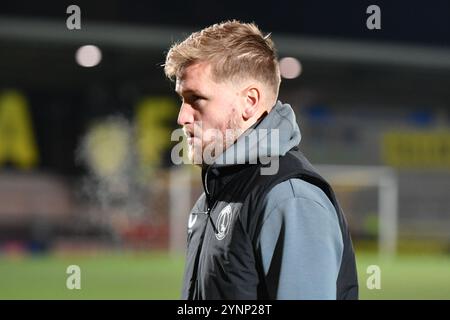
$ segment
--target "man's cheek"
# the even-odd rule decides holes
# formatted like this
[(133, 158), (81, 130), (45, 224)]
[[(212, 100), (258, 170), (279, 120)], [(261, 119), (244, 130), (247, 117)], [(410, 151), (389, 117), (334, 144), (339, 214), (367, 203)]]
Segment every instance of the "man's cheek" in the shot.
[(216, 141), (220, 138), (221, 134), (221, 131), (218, 129), (212, 128), (204, 131), (202, 136), (203, 144), (206, 145)]

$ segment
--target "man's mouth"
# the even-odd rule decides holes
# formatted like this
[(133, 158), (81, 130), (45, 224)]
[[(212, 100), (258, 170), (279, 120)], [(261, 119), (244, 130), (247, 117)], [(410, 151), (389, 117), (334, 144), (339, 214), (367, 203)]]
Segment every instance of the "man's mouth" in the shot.
[(187, 138), (187, 141), (189, 145), (193, 145), (194, 143), (194, 141), (195, 137), (193, 133), (186, 130), (185, 129), (185, 134)]

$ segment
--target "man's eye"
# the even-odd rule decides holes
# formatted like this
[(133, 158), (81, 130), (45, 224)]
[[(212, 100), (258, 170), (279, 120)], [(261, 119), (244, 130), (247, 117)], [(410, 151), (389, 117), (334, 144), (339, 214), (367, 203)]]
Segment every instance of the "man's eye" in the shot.
[(206, 98), (202, 96), (196, 95), (190, 95), (184, 98), (181, 95), (180, 97), (181, 103), (188, 102), (186, 103), (192, 104), (197, 103), (201, 100), (205, 100)]
[(206, 99), (202, 96), (196, 95), (192, 95), (191, 97), (190, 95), (189, 102), (194, 104), (195, 103), (199, 103), (203, 100), (204, 100)]

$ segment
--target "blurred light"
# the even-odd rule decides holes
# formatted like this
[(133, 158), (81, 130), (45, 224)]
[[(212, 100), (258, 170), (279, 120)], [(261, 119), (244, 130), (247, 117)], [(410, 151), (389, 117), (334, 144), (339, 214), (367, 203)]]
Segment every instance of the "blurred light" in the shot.
[(282, 58), (279, 62), (280, 66), (280, 73), (283, 78), (288, 79), (292, 79), (296, 78), (301, 74), (302, 68), (300, 61), (298, 59), (291, 57), (284, 57), (286, 58)]
[(121, 118), (109, 118), (93, 125), (87, 133), (83, 144), (82, 155), (90, 168), (97, 176), (105, 178), (119, 177), (126, 168), (127, 162), (131, 153), (130, 150), (130, 130), (127, 122)]
[(308, 118), (308, 119), (315, 122), (326, 123), (332, 120), (333, 120), (333, 116), (331, 112), (329, 107), (324, 105), (313, 105), (305, 109), (305, 111)]
[(433, 113), (429, 111), (425, 110), (421, 111), (417, 111), (411, 112), (408, 116), (408, 120), (414, 124), (414, 125), (423, 127), (424, 126), (428, 126), (433, 124), (435, 119)]
[(102, 54), (100, 49), (96, 46), (92, 45), (87, 45), (80, 47), (77, 51), (75, 56), (77, 62), (80, 66), (87, 67), (93, 67), (99, 64), (102, 58)]

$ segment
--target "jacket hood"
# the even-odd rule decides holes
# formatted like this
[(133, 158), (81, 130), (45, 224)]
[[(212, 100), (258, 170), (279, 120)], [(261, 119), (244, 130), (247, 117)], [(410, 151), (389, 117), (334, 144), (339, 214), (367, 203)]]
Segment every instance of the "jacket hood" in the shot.
[(301, 134), (300, 129), (296, 121), (295, 113), (289, 104), (284, 104), (279, 100), (267, 115), (255, 125), (244, 132), (236, 141), (236, 142), (227, 149), (217, 158), (213, 166), (227, 166), (239, 164), (254, 164), (264, 159), (283, 156), (291, 149), (300, 143), (301, 139)]

